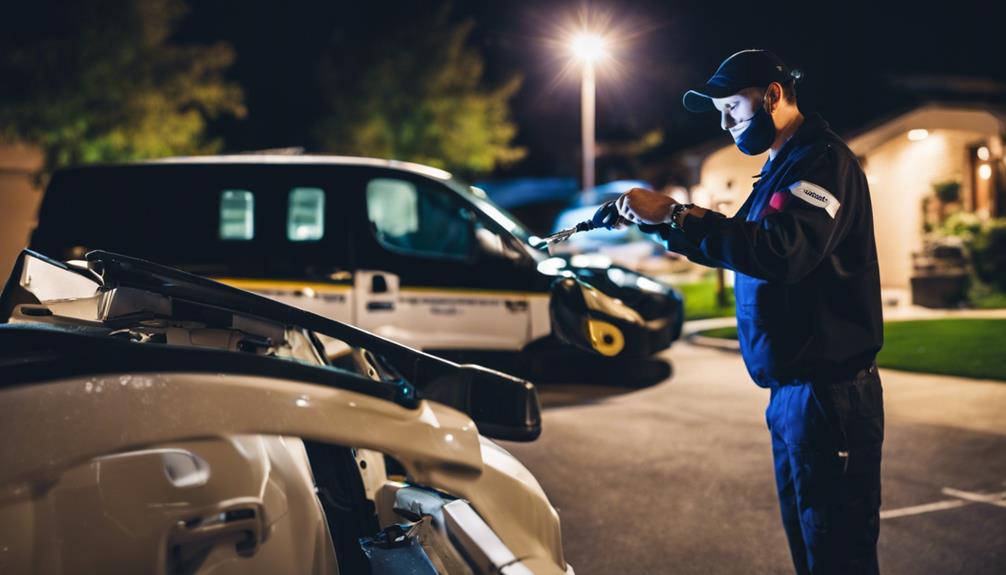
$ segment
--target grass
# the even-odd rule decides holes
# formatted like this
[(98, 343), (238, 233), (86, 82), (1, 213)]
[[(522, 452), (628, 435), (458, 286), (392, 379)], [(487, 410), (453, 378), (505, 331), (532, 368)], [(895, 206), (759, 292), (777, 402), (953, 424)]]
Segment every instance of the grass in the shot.
[(682, 284), (674, 286), (684, 295), (685, 319), (689, 321), (694, 320), (721, 317), (734, 316), (734, 296), (732, 287), (727, 286), (727, 306), (718, 306), (716, 299), (716, 279), (714, 275), (710, 275), (695, 283)]
[(1006, 293), (1000, 292), (991, 292), (973, 296), (970, 302), (973, 307), (979, 309), (997, 309), (1006, 308)]
[(1006, 320), (988, 319), (943, 319), (896, 322), (885, 323), (885, 345), (878, 357), (878, 365), (895, 369), (977, 378), (1006, 380)]
[[(907, 371), (1006, 381), (1006, 320), (996, 319), (941, 319), (895, 322), (885, 323), (885, 344), (877, 358), (878, 366)], [(703, 336), (736, 339), (737, 335), (735, 326), (699, 332)]]

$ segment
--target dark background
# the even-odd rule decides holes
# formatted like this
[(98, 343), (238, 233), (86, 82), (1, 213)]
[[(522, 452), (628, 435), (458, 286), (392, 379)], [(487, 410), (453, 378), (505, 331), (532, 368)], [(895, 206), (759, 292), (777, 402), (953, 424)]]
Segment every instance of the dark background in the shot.
[[(690, 116), (680, 105), (681, 92), (704, 81), (727, 55), (744, 48), (768, 47), (807, 75), (797, 92), (804, 111), (820, 111), (840, 133), (846, 133), (901, 107), (924, 99), (1003, 101), (1006, 90), (1006, 3), (997, 1), (909, 2), (797, 2), (639, 1), (607, 2), (507, 0), (487, 1), (450, 1), (455, 20), (473, 19), (476, 25), (470, 41), (486, 58), (486, 80), (496, 84), (517, 73), (525, 79), (511, 106), (519, 131), (516, 143), (529, 149), (526, 159), (492, 175), (575, 176), (579, 173), (579, 75), (558, 41), (564, 31), (577, 29), (578, 15), (589, 14), (594, 24), (608, 29), (622, 41), (615, 48), (615, 65), (600, 71), (598, 80), (597, 137), (601, 141), (629, 141), (657, 128), (664, 132), (663, 145), (647, 153), (646, 161), (658, 161), (680, 150), (714, 139), (727, 142), (714, 116)], [(217, 120), (210, 126), (211, 136), (223, 136), (228, 151), (297, 146), (312, 150), (311, 129), (323, 106), (317, 82), (322, 54), (336, 46), (367, 45), (399, 27), (412, 26), (418, 14), (438, 9), (445, 2), (405, 0), (338, 1), (192, 0), (172, 39), (182, 42), (227, 42), (235, 48), (238, 58), (227, 74), (244, 88), (247, 118)], [(60, 25), (49, 1), (46, 9), (12, 5), (8, 17), (24, 22), (19, 33), (43, 33), (48, 26)], [(599, 181), (607, 179), (602, 165)]]

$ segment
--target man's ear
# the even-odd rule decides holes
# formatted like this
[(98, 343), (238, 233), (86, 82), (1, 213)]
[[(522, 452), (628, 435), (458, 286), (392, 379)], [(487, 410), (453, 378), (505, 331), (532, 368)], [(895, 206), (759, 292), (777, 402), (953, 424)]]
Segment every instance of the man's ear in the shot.
[(766, 111), (771, 114), (780, 105), (782, 98), (782, 87), (780, 83), (776, 82), (771, 82), (767, 88), (765, 94), (765, 101)]

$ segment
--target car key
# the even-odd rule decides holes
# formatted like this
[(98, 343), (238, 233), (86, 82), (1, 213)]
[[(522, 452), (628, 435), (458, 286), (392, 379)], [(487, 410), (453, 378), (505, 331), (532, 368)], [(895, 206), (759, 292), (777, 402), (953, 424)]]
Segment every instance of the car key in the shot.
[(538, 247), (547, 247), (553, 244), (568, 240), (573, 234), (600, 228), (610, 229), (618, 219), (618, 213), (614, 201), (610, 201), (600, 206), (591, 219), (580, 222), (573, 227), (567, 228), (541, 239)]

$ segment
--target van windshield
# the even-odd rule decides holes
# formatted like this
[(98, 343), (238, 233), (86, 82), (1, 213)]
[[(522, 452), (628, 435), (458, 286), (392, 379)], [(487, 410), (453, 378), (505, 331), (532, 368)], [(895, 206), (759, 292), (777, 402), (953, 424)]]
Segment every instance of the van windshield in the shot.
[(533, 246), (533, 240), (536, 236), (530, 233), (518, 219), (503, 208), (497, 205), (488, 198), (482, 190), (452, 181), (452, 187), (458, 191), (467, 199), (474, 204), (479, 211), (487, 216), (498, 225), (518, 239), (532, 257), (539, 262), (549, 257)]

